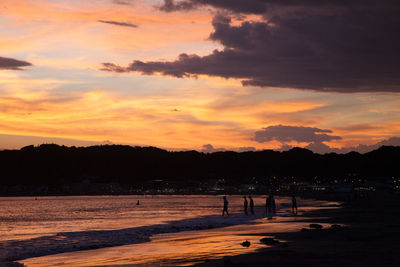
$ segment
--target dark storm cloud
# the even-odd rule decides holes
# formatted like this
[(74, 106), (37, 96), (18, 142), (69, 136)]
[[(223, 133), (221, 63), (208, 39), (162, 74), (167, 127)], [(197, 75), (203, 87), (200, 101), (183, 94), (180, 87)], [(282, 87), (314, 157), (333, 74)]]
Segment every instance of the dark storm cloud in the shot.
[(164, 0), (164, 3), (158, 7), (161, 10), (167, 12), (177, 11), (184, 10), (191, 10), (196, 8), (201, 5), (200, 3), (196, 3), (196, 1), (183, 1), (177, 2), (173, 0)]
[(215, 8), (229, 10), (236, 13), (255, 14), (263, 14), (277, 7), (321, 7), (350, 6), (372, 6), (386, 4), (397, 4), (397, 1), (393, 0), (354, 0), (350, 1), (346, 0), (276, 0), (184, 0), (180, 1), (172, 0), (164, 0), (163, 4), (159, 5), (158, 8), (163, 11), (167, 12), (192, 10), (202, 6), (210, 6)]
[(134, 24), (123, 22), (114, 21), (102, 20), (98, 20), (98, 22), (109, 24), (111, 24), (119, 26), (123, 26), (128, 27), (137, 28), (138, 26)]
[(4, 69), (13, 70), (23, 70), (22, 67), (32, 66), (32, 64), (28, 62), (14, 59), (12, 58), (0, 57), (0, 70)]
[(163, 4), (158, 7), (161, 10), (166, 12), (183, 11), (196, 9), (202, 6), (210, 6), (215, 8), (224, 9), (239, 13), (256, 14), (262, 14), (267, 11), (268, 3), (271, 1), (257, 0), (246, 1), (240, 0), (186, 0), (180, 1), (168, 0), (164, 0)]
[(275, 140), (283, 143), (292, 142), (290, 141), (313, 143), (320, 143), (325, 141), (338, 140), (343, 139), (339, 136), (330, 135), (328, 134), (333, 132), (330, 130), (325, 130), (311, 127), (293, 126), (276, 125), (264, 128), (260, 131), (255, 132), (254, 141), (261, 143)]
[(221, 50), (215, 50), (207, 56), (190, 55), (183, 52), (175, 61), (145, 61), (136, 60), (124, 67), (111, 63), (104, 63), (102, 70), (118, 72), (137, 72), (148, 75), (156, 73), (180, 78), (202, 75), (241, 79), (244, 86), (276, 87), (285, 87), (318, 91), (351, 92), (400, 92), (400, 26), (400, 3), (389, 1), (314, 1), (310, 0), (296, 1), (260, 1), (196, 1), (191, 1), (165, 1), (162, 9), (168, 11), (179, 9), (190, 9), (200, 5), (211, 5), (218, 8), (225, 8), (237, 13), (247, 13), (262, 14), (263, 21), (244, 21), (239, 25), (233, 25), (229, 15), (216, 14), (212, 22), (214, 30), (210, 35), (210, 40), (220, 43), (225, 47)]

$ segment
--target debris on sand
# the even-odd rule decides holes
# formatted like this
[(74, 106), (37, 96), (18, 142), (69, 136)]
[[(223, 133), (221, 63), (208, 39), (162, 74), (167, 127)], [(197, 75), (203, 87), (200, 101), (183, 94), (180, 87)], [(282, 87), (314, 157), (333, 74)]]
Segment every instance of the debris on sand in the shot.
[(318, 230), (323, 228), (323, 226), (319, 224), (313, 224), (315, 223), (311, 224), (310, 223), (309, 227), (315, 229), (317, 229)]
[(280, 241), (273, 238), (263, 238), (259, 240), (261, 241), (260, 242), (264, 243), (262, 244), (271, 245), (280, 243)]
[(249, 247), (251, 244), (247, 239), (246, 241), (241, 243), (241, 245), (245, 247)]

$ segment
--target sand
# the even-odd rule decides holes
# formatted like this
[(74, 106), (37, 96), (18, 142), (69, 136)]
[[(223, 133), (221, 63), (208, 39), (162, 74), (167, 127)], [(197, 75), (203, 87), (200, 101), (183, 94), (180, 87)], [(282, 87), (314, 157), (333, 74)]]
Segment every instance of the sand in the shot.
[[(277, 216), (270, 220), (264, 217), (265, 208), (261, 206), (256, 208), (256, 215), (246, 216), (241, 213), (232, 214), (228, 217), (217, 216), (228, 223), (236, 222), (240, 224), (224, 227), (220, 227), (193, 231), (169, 232), (152, 235), (149, 242), (102, 248), (61, 253), (22, 260), (20, 262), (30, 266), (72, 266), (76, 267), (89, 266), (165, 266), (190, 265), (212, 259), (219, 259), (223, 257), (249, 253), (267, 247), (259, 241), (265, 234), (266, 228), (270, 233), (293, 232), (309, 225), (303, 216), (290, 216), (287, 205), (280, 208)], [(320, 205), (329, 205), (322, 209), (337, 209), (337, 207), (329, 207), (333, 204), (337, 206), (337, 203), (324, 201), (302, 200), (301, 203), (307, 206), (302, 206), (301, 211), (316, 209), (321, 209)], [(243, 241), (250, 240), (250, 247), (240, 246)], [(329, 223), (323, 226), (330, 227)], [(121, 239), (118, 235), (117, 240)]]
[[(400, 266), (400, 197), (395, 195), (370, 194), (369, 198), (354, 200), (344, 203), (341, 208), (327, 208), (305, 212), (300, 216), (286, 218), (280, 222), (267, 221), (260, 224), (256, 224), (251, 227), (242, 225), (226, 228), (222, 231), (215, 229), (167, 235), (160, 235), (151, 242), (135, 245), (87, 251), (62, 255), (57, 255), (27, 260), (23, 262), (33, 266), (51, 266), (57, 265), (72, 266), (165, 266), (192, 265), (197, 262), (196, 266), (341, 266)], [(267, 246), (260, 243), (260, 239), (267, 236), (280, 240), (279, 244)], [(307, 228), (312, 223), (322, 224), (323, 228), (319, 230), (312, 229), (307, 231), (300, 231), (303, 227)], [(134, 255), (139, 250), (149, 250), (149, 260), (142, 256), (147, 254), (142, 251), (138, 253), (144, 261), (140, 262)], [(241, 247), (240, 243), (247, 240), (251, 241), (250, 248)], [(160, 256), (153, 253), (155, 249), (163, 252)], [(210, 246), (215, 250), (215, 254), (210, 256)], [(331, 228), (335, 223), (342, 227)], [(106, 255), (113, 255), (113, 261), (108, 261), (111, 257)], [(220, 252), (215, 248), (221, 245)], [(227, 253), (228, 247), (231, 253)], [(226, 256), (218, 260), (222, 255)], [(271, 227), (275, 224), (277, 228)], [(120, 254), (116, 254), (117, 249)]]
[[(287, 232), (271, 234), (277, 238), (288, 241), (284, 244), (279, 244), (269, 248), (262, 249), (254, 253), (229, 257), (195, 265), (198, 266), (319, 266), (400, 266), (400, 197), (395, 195), (385, 195), (371, 194), (369, 198), (353, 200), (344, 204), (342, 209), (321, 210), (307, 213), (306, 223), (313, 223), (339, 224), (344, 227), (336, 228), (325, 227), (320, 230)], [(264, 235), (271, 235), (269, 232)]]

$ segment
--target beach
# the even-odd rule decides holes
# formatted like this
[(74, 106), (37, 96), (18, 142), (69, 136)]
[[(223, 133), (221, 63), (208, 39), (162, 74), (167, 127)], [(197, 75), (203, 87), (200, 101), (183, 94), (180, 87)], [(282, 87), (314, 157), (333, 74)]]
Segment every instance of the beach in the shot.
[[(161, 266), (185, 266), (194, 264), (257, 251), (267, 246), (258, 240), (265, 236), (266, 229), (273, 233), (296, 231), (300, 228), (308, 225), (300, 214), (308, 210), (331, 209), (337, 209), (338, 203), (327, 201), (298, 199), (302, 206), (299, 216), (292, 216), (290, 212), (290, 198), (280, 197), (276, 198), (279, 208), (277, 214), (273, 219), (265, 218), (264, 196), (258, 196), (254, 197), (256, 204), (255, 215), (245, 215), (242, 210), (242, 196), (228, 196), (230, 203), (230, 216), (221, 216), (221, 205), (216, 209), (217, 215), (199, 216), (165, 224), (153, 225), (115, 230), (91, 231), (65, 233), (35, 238), (12, 244), (18, 244), (19, 246), (36, 248), (36, 251), (27, 249), (24, 254), (14, 255), (21, 258), (15, 260), (28, 266)], [(183, 204), (195, 200), (197, 204), (209, 204), (216, 200), (221, 200), (222, 196), (178, 196), (161, 199), (161, 200)], [(240, 245), (243, 241), (248, 241), (252, 244), (248, 247)], [(210, 208), (203, 210), (204, 215)]]
[[(48, 252), (44, 255), (20, 258), (16, 261), (27, 266), (192, 266), (267, 266), (398, 266), (399, 260), (398, 251), (400, 247), (399, 213), (400, 201), (396, 195), (371, 195), (367, 198), (352, 200), (344, 203), (331, 201), (305, 200), (300, 201), (299, 214), (295, 216), (290, 215), (289, 197), (280, 199), (280, 208), (276, 217), (270, 220), (264, 216), (254, 217), (250, 220), (245, 220), (249, 217), (239, 213), (232, 214), (231, 218), (219, 216), (214, 217), (214, 222), (207, 217), (207, 226), (200, 228), (199, 221), (185, 221), (185, 227), (191, 224), (192, 228), (176, 229), (164, 228), (164, 232), (158, 230), (147, 235), (145, 239), (139, 242), (125, 240), (126, 244), (119, 245), (115, 243), (108, 246), (91, 247), (82, 249)], [(107, 234), (108, 238), (111, 236), (120, 241), (128, 232), (115, 231)], [(280, 243), (268, 244), (259, 241), (263, 238), (272, 238)], [(235, 221), (230, 225), (217, 225), (222, 218), (226, 223), (230, 220)], [(311, 223), (321, 225), (322, 229), (309, 228)], [(248, 240), (251, 246), (245, 247), (240, 244)], [(255, 213), (261, 213), (264, 207), (258, 206)], [(85, 232), (86, 238), (90, 238), (90, 234)], [(178, 224), (172, 224), (178, 228)]]
[(344, 203), (343, 207), (339, 209), (326, 209), (308, 212), (306, 224), (317, 223), (332, 225), (338, 224), (342, 226), (337, 228), (327, 227), (317, 230), (301, 231), (301, 229), (291, 232), (274, 233), (270, 234), (266, 232), (265, 235), (271, 235), (280, 240), (285, 240), (285, 244), (278, 244), (272, 247), (264, 248), (254, 253), (225, 258), (220, 260), (202, 263), (195, 266), (319, 266), (400, 266), (400, 201), (399, 196), (387, 194), (372, 194), (367, 198), (359, 199)]

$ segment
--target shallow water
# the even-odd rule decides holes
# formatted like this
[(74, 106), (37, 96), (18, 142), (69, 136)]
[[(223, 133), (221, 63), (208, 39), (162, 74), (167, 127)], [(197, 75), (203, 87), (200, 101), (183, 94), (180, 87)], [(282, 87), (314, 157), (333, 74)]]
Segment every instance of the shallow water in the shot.
[[(243, 238), (244, 230), (248, 231), (265, 222), (263, 205), (265, 201), (265, 197), (253, 197), (257, 207), (255, 216), (244, 216), (242, 209), (243, 200), (241, 196), (228, 196), (231, 217), (221, 217), (222, 196), (92, 196), (85, 197), (39, 197), (37, 201), (32, 198), (0, 198), (0, 260), (9, 259), (16, 260), (54, 254), (55, 262), (47, 265), (43, 262), (53, 262), (48, 257), (35, 258), (42, 262), (36, 266), (53, 266), (68, 253), (68, 259), (76, 259), (76, 264), (68, 260), (66, 266), (88, 266), (88, 261), (79, 263), (80, 256), (73, 256), (77, 253), (87, 258), (103, 250), (110, 258), (95, 256), (92, 262), (102, 262), (96, 265), (122, 264), (120, 262), (139, 263), (153, 261), (159, 262), (174, 258), (175, 266), (179, 258), (186, 262), (191, 258), (195, 261), (225, 255), (244, 253), (243, 247), (237, 245)], [(286, 198), (277, 198), (277, 202), (281, 209), (277, 221), (285, 220), (288, 214), (285, 210), (290, 200)], [(319, 206), (324, 202), (300, 201), (303, 206)], [(28, 266), (34, 266), (36, 260), (30, 259)], [(87, 249), (110, 247), (119, 246), (119, 247), (92, 250)], [(85, 252), (59, 253), (86, 250)], [(237, 228), (225, 227), (235, 224)], [(141, 205), (136, 205), (136, 200), (140, 200)], [(213, 244), (211, 251), (210, 246), (204, 244)], [(247, 225), (244, 229), (239, 225)], [(212, 229), (217, 227), (224, 230)], [(189, 251), (182, 248), (189, 247)], [(174, 251), (180, 251), (177, 255)]]
[[(206, 216), (220, 215), (222, 210), (222, 196), (197, 195), (195, 196), (81, 196), (57, 197), (38, 197), (36, 201), (34, 197), (7, 197), (0, 198), (0, 241), (13, 240), (20, 240), (66, 232), (112, 230), (160, 224), (171, 221), (175, 221)], [(243, 201), (241, 196), (229, 196), (229, 211), (234, 214), (242, 212)], [(265, 197), (254, 196), (255, 205), (264, 205)], [(278, 207), (290, 203), (288, 198), (277, 198)], [(138, 199), (142, 205), (135, 205)]]
[[(0, 241), (9, 240), (20, 240), (66, 232), (105, 230), (112, 230), (158, 224), (174, 220), (179, 220), (207, 215), (214, 215), (220, 213), (220, 197), (197, 196), (84, 196), (74, 196), (70, 197), (40, 197), (36, 200), (32, 197), (0, 198)], [(235, 208), (237, 198), (232, 198), (232, 210)], [(142, 205), (135, 205), (138, 199)]]
[[(58, 254), (49, 256), (28, 259), (21, 262), (30, 267), (35, 266), (72, 266), (70, 267), (95, 266), (141, 265), (146, 266), (182, 266), (230, 255), (236, 255), (250, 252), (265, 246), (259, 243), (260, 236), (251, 235), (247, 235), (251, 230), (247, 227), (233, 226), (225, 228), (155, 235), (150, 242), (144, 243), (92, 250)], [(247, 248), (240, 245), (245, 240), (251, 241), (251, 246)]]
[[(246, 224), (225, 227), (206, 230), (192, 231), (154, 235), (150, 242), (107, 248), (59, 254), (49, 256), (33, 258), (21, 261), (29, 267), (35, 267), (66, 266), (73, 267), (96, 266), (185, 266), (200, 262), (253, 252), (261, 248), (266, 248), (267, 246), (261, 243), (260, 239), (264, 237), (266, 232), (270, 234), (269, 237), (274, 237), (274, 233), (297, 231), (303, 227), (307, 227), (309, 223), (304, 221), (306, 218), (300, 216), (290, 217), (279, 217), (269, 220), (265, 218), (261, 219), (257, 219)], [(244, 247), (240, 244), (244, 241), (248, 241), (251, 243), (250, 247)], [(283, 244), (286, 240), (280, 240)], [(322, 226), (328, 227), (327, 223)]]

